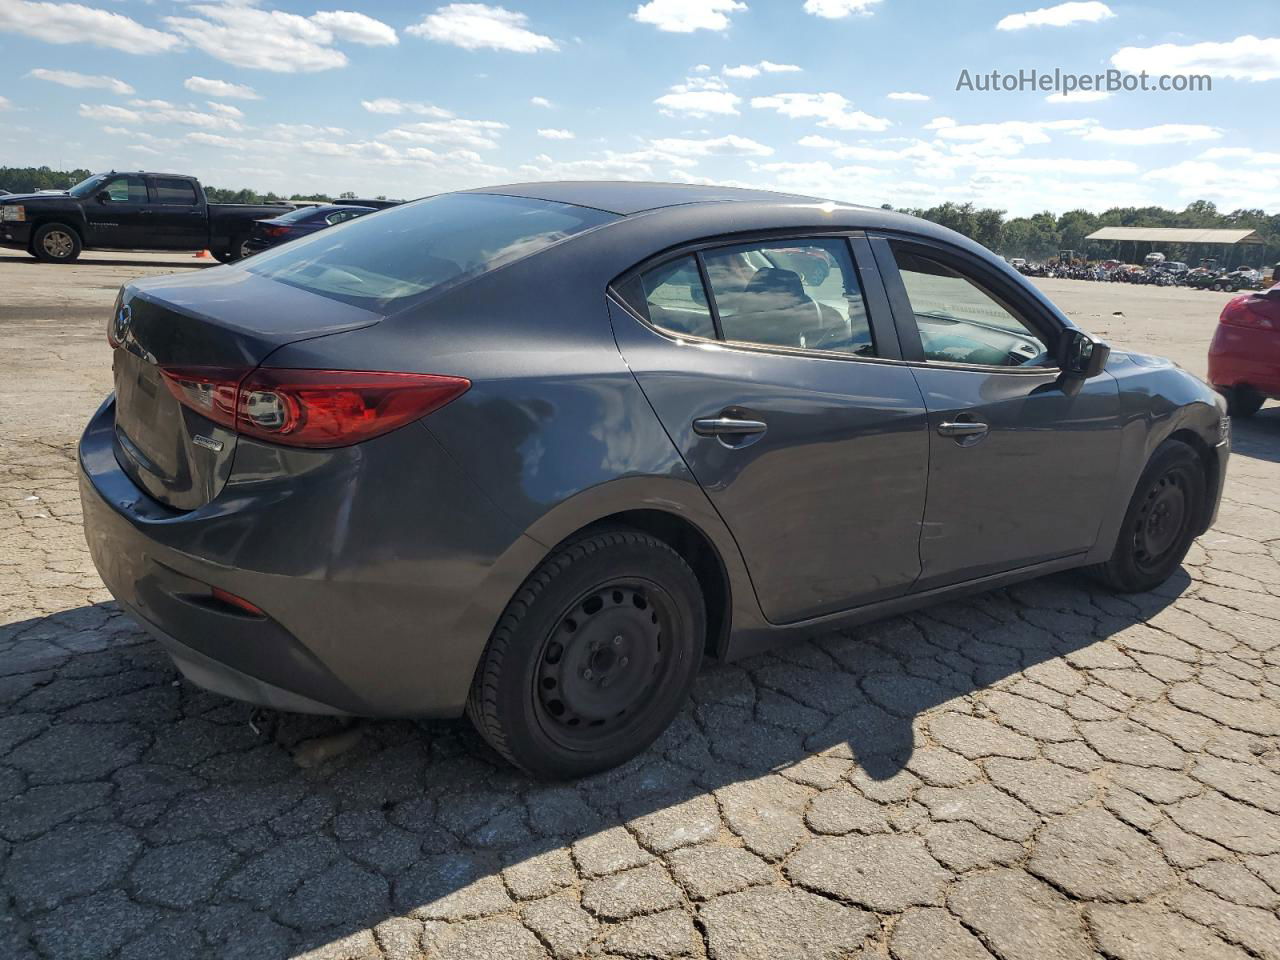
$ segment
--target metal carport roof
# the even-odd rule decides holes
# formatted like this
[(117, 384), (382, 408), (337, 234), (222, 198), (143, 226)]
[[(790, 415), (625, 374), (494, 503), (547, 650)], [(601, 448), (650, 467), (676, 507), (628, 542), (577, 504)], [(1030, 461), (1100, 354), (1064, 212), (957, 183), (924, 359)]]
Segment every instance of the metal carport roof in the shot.
[(1220, 229), (1141, 227), (1104, 227), (1087, 236), (1087, 240), (1133, 241), (1140, 242), (1193, 244), (1197, 243), (1230, 245), (1239, 244), (1264, 244), (1265, 240), (1255, 231), (1250, 229)]

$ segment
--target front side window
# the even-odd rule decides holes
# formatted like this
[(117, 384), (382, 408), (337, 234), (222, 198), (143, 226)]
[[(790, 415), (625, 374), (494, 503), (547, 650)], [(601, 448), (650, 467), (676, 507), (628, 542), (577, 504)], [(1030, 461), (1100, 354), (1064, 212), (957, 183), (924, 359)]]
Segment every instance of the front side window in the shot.
[(194, 188), (190, 181), (175, 179), (156, 178), (153, 182), (157, 202), (161, 204), (193, 206), (197, 203), (197, 199)]
[(725, 340), (803, 349), (871, 356), (876, 355), (865, 304), (846, 239), (840, 238), (756, 242), (717, 249), (704, 252), (704, 264)]
[(640, 275), (638, 297), (643, 298), (645, 311), (651, 323), (664, 330), (675, 334), (712, 338), (716, 335), (713, 321), (695, 257), (690, 255), (660, 265)]
[(145, 182), (141, 177), (131, 176), (116, 176), (108, 179), (100, 188), (99, 193), (106, 192), (111, 203), (147, 203), (149, 199)]
[(482, 193), (445, 194), (388, 209), (376, 218), (358, 218), (342, 231), (323, 231), (258, 254), (244, 264), (250, 272), (355, 306), (380, 311), (395, 303), (398, 307), (445, 284), (471, 278), (534, 253), (561, 240), (618, 218), (615, 214), (571, 204)]
[(1045, 343), (1037, 332), (974, 281), (953, 267), (909, 245), (894, 241), (891, 245), (922, 342), (925, 359), (930, 361), (991, 366), (1032, 366), (1045, 364), (1048, 360)]

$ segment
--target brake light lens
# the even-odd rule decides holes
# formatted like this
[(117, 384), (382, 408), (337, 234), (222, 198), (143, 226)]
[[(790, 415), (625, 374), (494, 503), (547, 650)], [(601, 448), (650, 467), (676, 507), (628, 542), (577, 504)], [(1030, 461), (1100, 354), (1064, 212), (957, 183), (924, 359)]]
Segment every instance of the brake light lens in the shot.
[(289, 228), (284, 226), (267, 226), (263, 229), (267, 237), (279, 237), (284, 236), (289, 232)]
[(1235, 298), (1227, 303), (1220, 317), (1220, 323), (1228, 326), (1268, 330), (1280, 330), (1280, 305), (1269, 299), (1250, 295)]
[(351, 445), (391, 431), (443, 407), (470, 388), (470, 380), (458, 377), (408, 373), (262, 368), (247, 373), (229, 368), (165, 368), (161, 371), (168, 389), (180, 402), (204, 416), (240, 434), (283, 445), (308, 448), (330, 448)]

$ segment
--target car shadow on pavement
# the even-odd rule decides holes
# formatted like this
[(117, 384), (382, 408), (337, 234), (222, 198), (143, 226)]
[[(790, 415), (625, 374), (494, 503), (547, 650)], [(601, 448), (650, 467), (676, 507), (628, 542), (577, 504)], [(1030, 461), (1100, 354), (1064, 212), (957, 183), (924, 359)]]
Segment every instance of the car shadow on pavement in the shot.
[[(178, 254), (173, 260), (152, 260), (95, 258), (78, 260), (76, 265), (84, 267), (138, 267), (147, 269), (158, 268), (198, 268), (219, 266), (219, 262), (211, 256), (207, 258), (195, 256), (191, 254)], [(29, 256), (15, 261), (29, 266), (45, 268), (62, 269), (66, 264), (49, 264)]]
[[(1099, 641), (1144, 622), (1172, 603), (1190, 582), (1182, 570), (1160, 592), (1119, 599), (1077, 574), (1056, 576), (800, 643), (735, 664), (708, 664), (700, 674), (692, 702), (651, 749), (619, 769), (571, 783), (537, 782), (506, 766), (463, 721), (364, 721), (273, 713), (209, 694), (180, 679), (162, 650), (110, 602), (0, 627), (0, 864), (8, 907), (0, 912), (0, 954), (9, 957), (293, 957), (312, 949), (327, 957), (379, 956), (372, 938), (421, 937), (422, 925), (397, 918), (447, 922), (507, 913), (517, 915), (544, 940), (628, 915), (627, 898), (647, 898), (643, 913), (680, 894), (654, 859), (731, 830), (755, 856), (776, 863), (808, 836), (811, 797), (845, 780), (892, 795), (906, 781), (939, 784), (966, 779), (943, 769), (989, 753), (990, 738), (1004, 738), (1007, 756), (1036, 755), (1031, 739), (1069, 715), (1036, 699), (1035, 689), (1077, 694), (1085, 682), (1064, 662), (1087, 657)], [(901, 805), (902, 830), (930, 814), (914, 799)], [(575, 897), (545, 899), (564, 889), (580, 889), (585, 913)], [(630, 885), (598, 879), (629, 870)], [(1110, 713), (1099, 694), (1097, 718)], [(961, 799), (943, 789), (938, 803)]]
[(1232, 454), (1274, 463), (1280, 463), (1280, 405), (1268, 405), (1251, 418), (1233, 418), (1232, 423)]

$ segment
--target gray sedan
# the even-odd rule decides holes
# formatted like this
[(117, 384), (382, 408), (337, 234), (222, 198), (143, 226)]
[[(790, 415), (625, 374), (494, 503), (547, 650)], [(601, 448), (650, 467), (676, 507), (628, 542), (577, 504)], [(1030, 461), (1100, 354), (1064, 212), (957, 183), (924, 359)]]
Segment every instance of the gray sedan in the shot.
[(571, 778), (623, 762), (658, 737), (685, 701), (703, 656), (731, 660), (777, 644), (1054, 571), (1083, 566), (1117, 591), (1149, 591), (1167, 579), (1216, 514), (1229, 448), (1228, 420), (1214, 391), (1165, 360), (1111, 350), (1082, 331), (1002, 260), (948, 229), (892, 212), (772, 193), (686, 185), (586, 182), (522, 184), (430, 197), (300, 239), (230, 267), (137, 281), (123, 289), (109, 324), (116, 388), (89, 423), (79, 448), (86, 533), (98, 571), (115, 597), (159, 638), (191, 681), (218, 692), (286, 710), (381, 716), (469, 716), (496, 751), (535, 775)]

